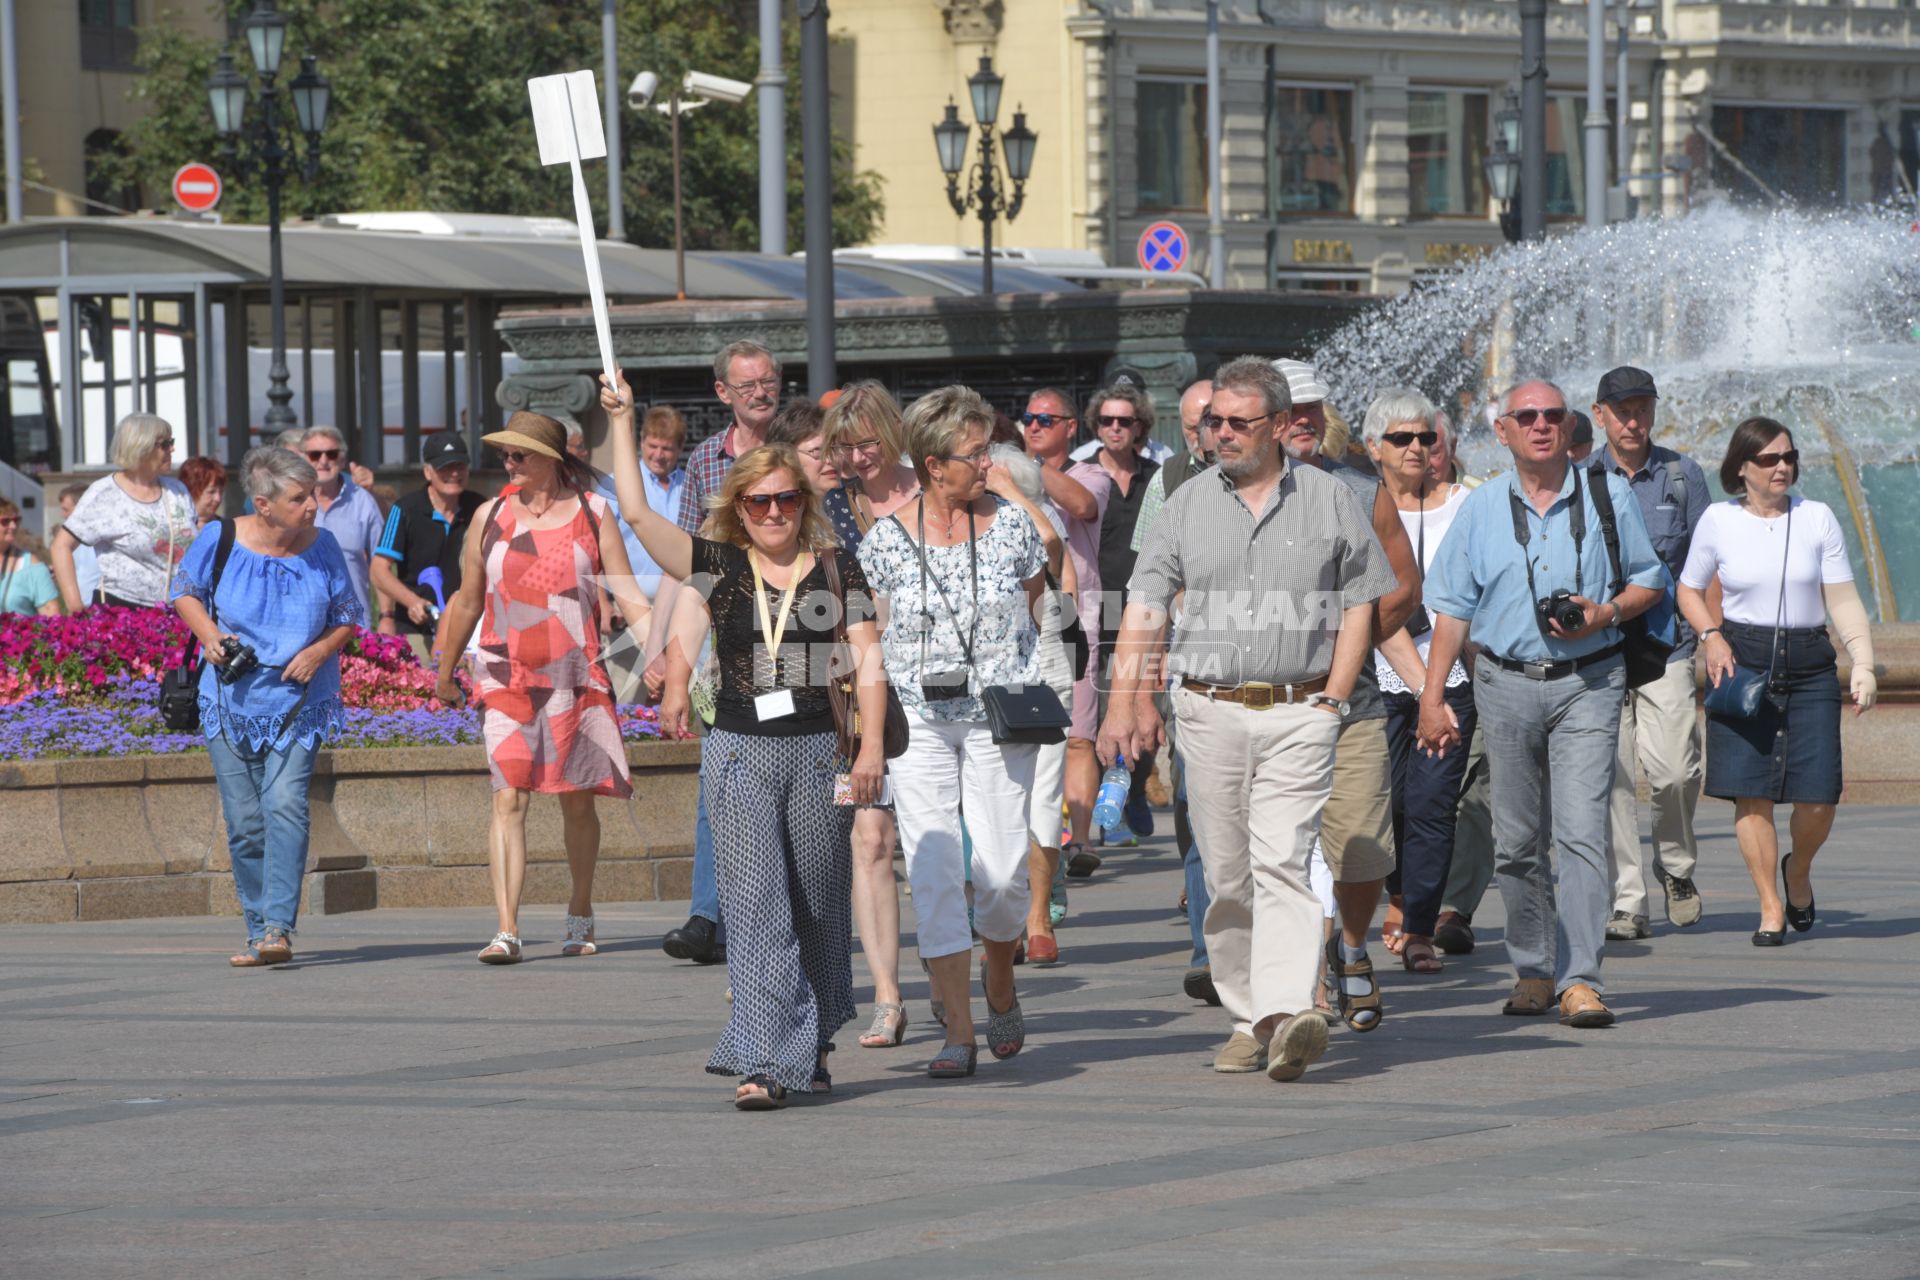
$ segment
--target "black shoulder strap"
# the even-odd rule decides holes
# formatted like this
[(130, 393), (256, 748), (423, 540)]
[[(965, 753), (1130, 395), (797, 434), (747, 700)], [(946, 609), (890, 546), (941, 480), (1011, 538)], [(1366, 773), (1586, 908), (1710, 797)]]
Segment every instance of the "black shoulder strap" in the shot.
[[(209, 616), (217, 625), (218, 613), (216, 598), (218, 586), (234, 545), (236, 524), (232, 518), (218, 521), (220, 528), (207, 598), (207, 609)], [(190, 631), (183, 651), (182, 666), (192, 665), (198, 644), (197, 638)], [(196, 668), (195, 677), (199, 674)]]
[(1596, 459), (1587, 470), (1587, 485), (1602, 532), (1609, 556), (1613, 576), (1612, 593), (1617, 595), (1625, 586), (1621, 549), (1616, 520), (1616, 513), (1611, 494), (1604, 459)]

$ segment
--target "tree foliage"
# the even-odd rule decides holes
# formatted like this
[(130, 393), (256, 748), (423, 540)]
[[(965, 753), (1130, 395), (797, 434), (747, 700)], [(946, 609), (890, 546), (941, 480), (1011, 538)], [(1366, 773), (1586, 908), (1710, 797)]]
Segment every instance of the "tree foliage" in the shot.
[[(282, 191), (288, 217), (344, 211), (413, 209), (572, 217), (570, 181), (566, 167), (540, 167), (525, 83), (530, 76), (602, 66), (598, 4), (573, 0), (281, 0), (290, 30), (281, 86), (298, 71), (298, 53), (314, 52), (333, 86), (333, 108), (323, 139), (319, 173), (311, 184), (291, 179)], [(212, 124), (205, 86), (221, 47), (178, 28), (157, 24), (142, 34), (142, 75), (133, 91), (148, 111), (123, 137), (118, 151), (100, 158), (95, 176), (112, 184), (136, 182), (149, 193), (165, 191), (176, 168), (192, 159), (212, 162), (228, 180), (221, 211), (231, 221), (265, 221), (265, 184), (230, 173)], [(682, 116), (683, 202), (688, 248), (753, 249), (758, 243), (758, 111), (752, 100), (740, 105), (710, 104)], [(618, 55), (622, 81), (644, 68), (658, 72), (663, 86), (677, 83), (689, 68), (751, 82), (758, 69), (758, 38), (737, 0), (621, 0)], [(670, 248), (673, 232), (671, 160), (667, 117), (623, 106), (624, 202), (628, 238), (637, 244)], [(879, 174), (852, 172), (850, 149), (835, 139), (834, 241), (838, 245), (862, 243), (876, 231), (883, 216)], [(786, 55), (789, 241), (800, 243), (802, 214), (797, 25), (789, 21)], [(599, 226), (606, 229), (605, 179), (596, 163), (588, 181)], [(213, 6), (243, 18), (252, 0), (226, 0)], [(243, 42), (235, 42), (235, 66), (252, 71)], [(282, 115), (291, 122), (291, 103), (282, 95)], [(249, 120), (261, 110), (256, 97), (249, 102)]]

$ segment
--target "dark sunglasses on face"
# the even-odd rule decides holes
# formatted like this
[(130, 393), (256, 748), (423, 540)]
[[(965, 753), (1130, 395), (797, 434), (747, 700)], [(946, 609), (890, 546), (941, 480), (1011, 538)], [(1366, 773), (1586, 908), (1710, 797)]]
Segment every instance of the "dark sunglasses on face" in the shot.
[(1138, 418), (1132, 415), (1099, 415), (1096, 420), (1099, 427), (1108, 427), (1123, 426), (1131, 428), (1138, 422)]
[(16, 516), (0, 516), (0, 527), (12, 527), (17, 526), (20, 522), (20, 517)]
[(1038, 426), (1044, 429), (1050, 428), (1057, 423), (1072, 422), (1072, 416), (1030, 412), (1022, 413), (1020, 420), (1023, 425), (1029, 427)]
[(738, 500), (751, 517), (757, 520), (765, 519), (776, 504), (783, 515), (791, 516), (798, 512), (803, 504), (804, 494), (799, 490), (787, 490), (772, 494), (745, 494)]
[(531, 455), (528, 451), (516, 450), (502, 450), (501, 455), (504, 462), (508, 465), (516, 466), (523, 465)]
[(341, 449), (306, 450), (306, 456), (310, 462), (329, 461), (338, 461), (341, 456)]
[(1438, 432), (1431, 430), (1417, 432), (1407, 431), (1384, 432), (1381, 439), (1397, 448), (1406, 448), (1416, 441), (1423, 446), (1431, 448), (1438, 442)]
[(1544, 419), (1547, 424), (1554, 426), (1561, 425), (1567, 418), (1568, 412), (1565, 408), (1529, 409), (1512, 410), (1507, 416), (1523, 427), (1530, 427), (1538, 420)]
[(1223, 417), (1209, 413), (1202, 417), (1201, 424), (1203, 428), (1216, 432), (1229, 428), (1234, 434), (1245, 434), (1251, 431), (1255, 425), (1273, 416), (1271, 413), (1248, 419), (1236, 417)]
[(175, 440), (170, 437), (162, 440), (157, 443), (156, 448), (164, 450), (172, 450), (175, 446)]
[(1779, 452), (1764, 452), (1754, 455), (1750, 460), (1751, 464), (1765, 470), (1772, 470), (1783, 462), (1796, 468), (1801, 454), (1797, 448)]

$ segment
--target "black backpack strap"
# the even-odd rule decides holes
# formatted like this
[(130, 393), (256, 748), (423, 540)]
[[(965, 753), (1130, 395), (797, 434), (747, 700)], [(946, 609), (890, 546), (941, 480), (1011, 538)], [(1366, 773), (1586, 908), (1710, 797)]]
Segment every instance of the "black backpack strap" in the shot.
[(1616, 595), (1624, 589), (1625, 583), (1620, 541), (1616, 521), (1616, 512), (1611, 495), (1604, 461), (1596, 460), (1587, 470), (1588, 490), (1601, 526), (1602, 533), (1609, 555), (1613, 576), (1612, 592)]
[[(235, 541), (235, 522), (231, 519), (223, 519), (218, 522), (220, 527), (207, 599), (207, 610), (210, 618), (217, 624), (218, 613), (215, 598), (224, 569), (230, 557)], [(198, 646), (198, 639), (190, 631), (183, 652), (181, 666), (187, 667), (193, 666), (195, 652)], [(193, 674), (197, 679), (198, 671), (196, 667)]]

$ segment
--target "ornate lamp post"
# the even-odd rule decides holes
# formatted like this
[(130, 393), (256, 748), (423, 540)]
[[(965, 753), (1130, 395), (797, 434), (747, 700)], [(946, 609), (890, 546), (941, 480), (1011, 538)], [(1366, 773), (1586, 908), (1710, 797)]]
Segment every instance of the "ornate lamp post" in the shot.
[(1027, 127), (1023, 109), (1015, 112), (1012, 125), (1002, 136), (1007, 177), (1012, 185), (1011, 200), (1007, 199), (993, 148), (993, 137), (1004, 79), (992, 69), (991, 57), (981, 56), (979, 69), (968, 81), (974, 114), (981, 131), (977, 158), (962, 190), (959, 176), (965, 167), (970, 128), (958, 118), (957, 107), (950, 99), (943, 118), (933, 129), (939, 163), (947, 179), (947, 193), (951, 207), (960, 215), (976, 208), (983, 228), (983, 294), (993, 294), (993, 221), (1002, 216), (1010, 222), (1016, 218), (1024, 201), (1024, 184), (1030, 174), (1038, 136)]
[[(243, 27), (259, 83), (260, 113), (247, 121), (248, 78), (235, 69), (231, 52), (220, 53), (217, 69), (206, 85), (216, 130), (223, 140), (225, 165), (244, 181), (258, 166), (266, 183), (269, 205), (270, 295), (273, 344), (265, 428), (269, 435), (296, 425), (286, 357), (285, 302), (281, 240), (281, 191), (295, 144), (282, 113), (281, 90), (276, 85), (287, 43), (287, 23), (271, 0), (258, 0)], [(331, 107), (331, 83), (317, 71), (313, 54), (301, 58), (301, 70), (285, 90), (292, 98), (296, 127), (307, 143), (299, 171), (308, 182), (317, 176), (321, 136)]]
[(1485, 171), (1490, 192), (1500, 205), (1499, 223), (1507, 242), (1517, 242), (1521, 237), (1520, 219), (1515, 204), (1520, 184), (1520, 114), (1516, 94), (1509, 88), (1501, 111), (1495, 113), (1493, 142), (1485, 161)]

